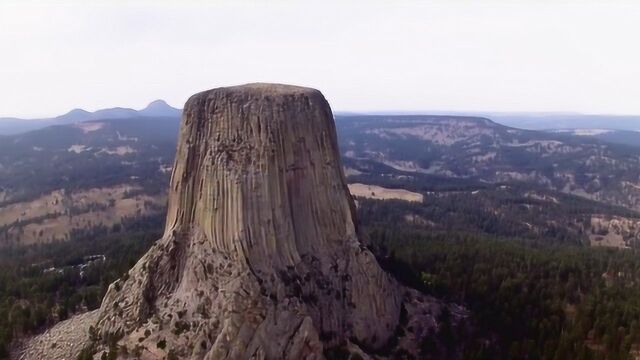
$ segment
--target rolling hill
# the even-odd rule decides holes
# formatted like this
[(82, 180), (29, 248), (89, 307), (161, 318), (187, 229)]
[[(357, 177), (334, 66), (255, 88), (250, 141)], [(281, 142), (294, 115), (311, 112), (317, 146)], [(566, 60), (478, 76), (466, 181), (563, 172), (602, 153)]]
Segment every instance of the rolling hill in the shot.
[(138, 117), (134, 118), (93, 121), (74, 124), (53, 126), (19, 135), (5, 136), (0, 145), (0, 241), (2, 245), (42, 243), (68, 239), (83, 232), (108, 231), (114, 227), (118, 228), (129, 221), (147, 216), (162, 215), (165, 207), (165, 194), (173, 162), (179, 121), (177, 117)]
[(345, 164), (357, 173), (372, 173), (401, 174), (405, 176), (433, 176), (461, 181), (474, 181), (484, 183), (523, 183), (578, 196), (608, 204), (621, 206), (640, 211), (640, 148), (610, 143), (595, 138), (568, 134), (515, 129), (497, 124), (486, 118), (439, 116), (355, 116), (340, 118), (337, 122), (341, 150)]
[(94, 112), (90, 112), (82, 109), (74, 109), (65, 114), (53, 118), (33, 119), (5, 118), (0, 118), (0, 135), (11, 135), (39, 129), (49, 126), (70, 124), (93, 120), (114, 119), (120, 119), (140, 117), (171, 117), (176, 118), (180, 116), (182, 111), (172, 107), (163, 100), (155, 100), (144, 108), (140, 110), (118, 107), (98, 110)]

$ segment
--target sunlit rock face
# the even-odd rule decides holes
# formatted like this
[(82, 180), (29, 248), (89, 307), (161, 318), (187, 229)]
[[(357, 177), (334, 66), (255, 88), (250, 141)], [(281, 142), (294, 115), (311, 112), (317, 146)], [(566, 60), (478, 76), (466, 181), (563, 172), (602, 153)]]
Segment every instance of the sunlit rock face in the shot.
[[(148, 359), (163, 358), (171, 353), (181, 358), (206, 359), (321, 359), (337, 348), (366, 358), (368, 353), (389, 353), (389, 348), (401, 348), (415, 354), (418, 340), (433, 326), (441, 305), (399, 285), (381, 269), (374, 257), (359, 241), (352, 199), (347, 188), (338, 153), (335, 128), (331, 109), (322, 94), (315, 89), (275, 84), (249, 84), (240, 86), (214, 89), (194, 95), (185, 105), (171, 184), (165, 234), (124, 278), (111, 285), (100, 310), (96, 331), (99, 348), (114, 339), (131, 354)], [(411, 331), (398, 330), (410, 326)]]

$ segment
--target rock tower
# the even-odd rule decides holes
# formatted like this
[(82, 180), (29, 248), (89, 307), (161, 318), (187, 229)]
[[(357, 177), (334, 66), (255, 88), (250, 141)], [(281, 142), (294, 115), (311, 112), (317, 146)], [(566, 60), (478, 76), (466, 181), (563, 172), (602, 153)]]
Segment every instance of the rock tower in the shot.
[(382, 355), (399, 348), (414, 354), (420, 337), (436, 325), (435, 318), (442, 305), (396, 283), (378, 264), (374, 256), (359, 240), (353, 202), (348, 190), (340, 162), (333, 116), (328, 103), (319, 91), (307, 88), (275, 84), (250, 84), (204, 91), (189, 98), (184, 109), (175, 164), (172, 175), (165, 233), (127, 275), (110, 286), (99, 311), (93, 337), (100, 346), (114, 340), (128, 353), (144, 359), (159, 359), (169, 355), (191, 359), (321, 359), (335, 354)]

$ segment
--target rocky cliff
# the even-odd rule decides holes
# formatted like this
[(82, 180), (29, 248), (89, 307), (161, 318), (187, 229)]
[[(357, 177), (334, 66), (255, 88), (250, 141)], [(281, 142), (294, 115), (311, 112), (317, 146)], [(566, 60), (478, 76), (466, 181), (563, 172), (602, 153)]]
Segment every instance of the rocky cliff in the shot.
[[(359, 240), (353, 202), (346, 185), (340, 162), (332, 111), (319, 90), (275, 84), (251, 84), (242, 86), (215, 89), (194, 95), (185, 105), (178, 149), (169, 192), (169, 206), (165, 234), (125, 277), (111, 285), (99, 310), (97, 323), (91, 330), (96, 358), (110, 344), (118, 343), (121, 358), (161, 359), (170, 356), (193, 359), (320, 359), (350, 352), (364, 358), (374, 355), (384, 356), (399, 351), (417, 354), (420, 341), (437, 327), (436, 318), (445, 305), (401, 286), (380, 268), (374, 256)], [(464, 316), (455, 312), (454, 320)]]

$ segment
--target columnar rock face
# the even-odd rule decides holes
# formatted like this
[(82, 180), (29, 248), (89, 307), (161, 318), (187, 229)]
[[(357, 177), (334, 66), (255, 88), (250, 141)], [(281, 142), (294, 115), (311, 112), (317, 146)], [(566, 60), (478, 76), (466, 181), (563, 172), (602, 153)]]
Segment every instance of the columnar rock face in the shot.
[[(441, 305), (399, 285), (381, 269), (374, 257), (359, 241), (352, 200), (346, 185), (339, 158), (333, 117), (329, 105), (319, 91), (307, 88), (273, 84), (250, 84), (241, 86), (215, 89), (194, 95), (185, 105), (176, 160), (172, 176), (165, 234), (124, 278), (111, 285), (100, 309), (96, 332), (102, 343), (114, 338), (133, 355), (150, 359), (163, 358), (171, 352), (181, 358), (204, 359), (322, 359), (335, 349), (356, 353), (366, 358), (368, 353), (388, 353), (390, 347), (403, 347), (415, 353), (417, 339), (433, 325)], [(409, 325), (414, 333), (398, 330)]]

